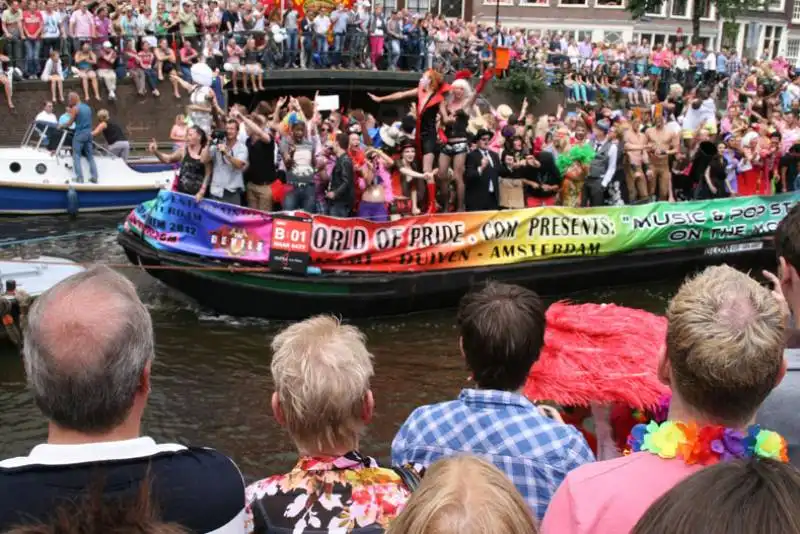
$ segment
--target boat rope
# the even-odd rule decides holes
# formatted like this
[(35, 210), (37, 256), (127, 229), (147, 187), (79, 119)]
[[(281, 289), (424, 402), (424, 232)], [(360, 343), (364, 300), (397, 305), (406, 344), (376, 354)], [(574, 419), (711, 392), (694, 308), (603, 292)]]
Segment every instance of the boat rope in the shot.
[(114, 230), (106, 229), (101, 230), (96, 230), (80, 232), (75, 232), (64, 234), (12, 240), (0, 240), (0, 248), (40, 243), (49, 241), (73, 238), (112, 232)]
[(265, 266), (260, 267), (252, 266), (229, 265), (209, 266), (155, 265), (120, 263), (84, 262), (60, 261), (38, 261), (34, 259), (0, 259), (0, 262), (7, 263), (54, 266), (80, 266), (85, 268), (89, 268), (102, 265), (108, 267), (116, 269), (158, 270), (173, 271), (205, 271), (228, 272), (270, 272), (269, 268)]

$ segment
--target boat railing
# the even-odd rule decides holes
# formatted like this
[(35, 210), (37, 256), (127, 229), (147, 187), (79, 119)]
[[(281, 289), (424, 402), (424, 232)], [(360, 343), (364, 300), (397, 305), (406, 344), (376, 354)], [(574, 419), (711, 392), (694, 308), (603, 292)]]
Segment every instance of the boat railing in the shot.
[[(72, 147), (72, 137), (75, 131), (71, 129), (60, 129), (58, 125), (53, 123), (39, 121), (35, 121), (28, 129), (22, 141), (22, 146), (37, 149), (45, 149), (55, 154), (57, 157), (61, 155), (63, 151), (71, 151)], [(95, 154), (103, 157), (114, 158), (118, 157), (109, 151), (108, 149), (94, 141), (92, 141)]]

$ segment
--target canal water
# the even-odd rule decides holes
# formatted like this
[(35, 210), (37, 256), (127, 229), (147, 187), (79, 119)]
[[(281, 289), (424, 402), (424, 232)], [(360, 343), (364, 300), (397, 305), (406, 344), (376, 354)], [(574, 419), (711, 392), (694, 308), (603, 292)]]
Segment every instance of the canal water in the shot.
[[(270, 339), (283, 325), (269, 321), (218, 316), (198, 306), (137, 269), (125, 268), (121, 270), (135, 282), (154, 319), (157, 349), (151, 398), (145, 420), (145, 432), (157, 439), (215, 447), (234, 458), (248, 479), (288, 469), (295, 460), (293, 444), (271, 416)], [(363, 440), (363, 451), (381, 458), (388, 457), (391, 441), (399, 426), (416, 406), (453, 398), (466, 383), (468, 373), (458, 353), (453, 309), (392, 319), (368, 320), (356, 323), (367, 333), (368, 345), (375, 357), (373, 389), (376, 402), (376, 415)], [(0, 248), (0, 257), (51, 255), (83, 262), (126, 264), (125, 256), (115, 240), (114, 228), (120, 217), (88, 216), (73, 224), (62, 218), (0, 219), (0, 245), (22, 238), (34, 241)], [(23, 454), (46, 437), (46, 425), (26, 390), (24, 372), (18, 353), (7, 344), (0, 344), (0, 458)], [(661, 313), (680, 280), (669, 280), (647, 285), (613, 289), (597, 288), (593, 291), (561, 296), (578, 301), (611, 302)]]

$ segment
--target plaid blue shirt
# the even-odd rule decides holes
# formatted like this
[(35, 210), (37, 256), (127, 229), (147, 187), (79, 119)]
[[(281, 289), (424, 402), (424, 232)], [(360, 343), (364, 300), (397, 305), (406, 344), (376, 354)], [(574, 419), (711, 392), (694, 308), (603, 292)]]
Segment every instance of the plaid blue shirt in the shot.
[(392, 444), (392, 463), (396, 465), (413, 464), (425, 468), (440, 458), (462, 453), (469, 453), (485, 458), (506, 473), (525, 499), (538, 519), (542, 519), (553, 495), (569, 471), (594, 460), (594, 456), (583, 437), (574, 427), (554, 421), (541, 414), (535, 405), (525, 397), (515, 393), (492, 390), (463, 389), (458, 400), (417, 408), (401, 427)]

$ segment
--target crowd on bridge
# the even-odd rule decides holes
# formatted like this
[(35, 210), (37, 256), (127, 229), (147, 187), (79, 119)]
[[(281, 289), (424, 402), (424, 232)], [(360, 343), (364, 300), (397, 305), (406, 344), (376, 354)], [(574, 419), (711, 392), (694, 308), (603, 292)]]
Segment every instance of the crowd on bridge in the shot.
[[(360, 451), (361, 437), (387, 400), (372, 393), (375, 369), (364, 333), (332, 316), (316, 316), (284, 328), (264, 350), (271, 353), (272, 393), (260, 392), (297, 449), (298, 461), (289, 472), (248, 473), (247, 485), (234, 461), (214, 449), (158, 442), (142, 434), (142, 415), (158, 384), (152, 321), (130, 280), (105, 266), (96, 267), (67, 279), (37, 299), (27, 317), (23, 355), (29, 388), (49, 425), (47, 442), (34, 447), (28, 456), (0, 460), (0, 531), (16, 534), (109, 532), (262, 534), (272, 532), (430, 534), (593, 534), (798, 533), (800, 439), (795, 406), (798, 400), (797, 315), (800, 311), (800, 206), (795, 206), (777, 228), (775, 239), (780, 268), (771, 289), (729, 266), (710, 267), (685, 281), (667, 305), (664, 347), (654, 350), (650, 371), (672, 391), (663, 408), (634, 412), (622, 405), (632, 422), (626, 431), (595, 413), (594, 430), (565, 423), (570, 411), (520, 394), (545, 344), (546, 306), (533, 290), (492, 282), (464, 296), (457, 311), (457, 345), (471, 378), (456, 399), (413, 409), (392, 440), (390, 461), (384, 464)], [(597, 377), (582, 368), (580, 380), (602, 380), (603, 359), (618, 355), (591, 353)]]
[(751, 68), (769, 67), (773, 73), (794, 78), (794, 66), (767, 51), (755, 61), (739, 57), (735, 51), (707, 49), (681, 40), (669, 43), (629, 42), (606, 42), (576, 41), (574, 32), (570, 34), (477, 23), (403, 9), (390, 12), (365, 0), (349, 3), (288, 8), (244, 0), (157, 2), (154, 10), (143, 0), (62, 1), (58, 0), (15, 0), (2, 4), (2, 69), (0, 80), (4, 84), (10, 106), (13, 80), (38, 79), (57, 85), (69, 78), (81, 79), (85, 99), (101, 99), (100, 80), (109, 99), (115, 99), (118, 79), (133, 78), (140, 94), (160, 95), (160, 87), (173, 69), (190, 82), (190, 66), (201, 60), (228, 74), (234, 91), (259, 91), (270, 70), (288, 68), (335, 68), (402, 69), (420, 72), (432, 68), (448, 75), (465, 68), (477, 73), (492, 61), (494, 47), (508, 49), (511, 64), (538, 70), (548, 84), (564, 84), (569, 100), (587, 102), (619, 95), (633, 103), (648, 103), (661, 84), (680, 83), (690, 89), (700, 79), (730, 78), (737, 87), (743, 86)]

